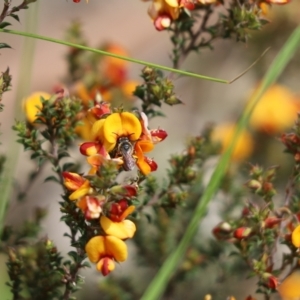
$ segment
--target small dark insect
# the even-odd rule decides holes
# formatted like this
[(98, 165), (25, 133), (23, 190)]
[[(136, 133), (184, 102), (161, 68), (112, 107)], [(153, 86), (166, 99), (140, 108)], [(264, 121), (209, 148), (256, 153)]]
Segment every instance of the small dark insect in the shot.
[(117, 149), (118, 153), (122, 155), (123, 161), (123, 167), (125, 171), (130, 171), (134, 169), (135, 165), (135, 160), (133, 156), (133, 146), (131, 142), (129, 141), (128, 137), (120, 137), (118, 138)]

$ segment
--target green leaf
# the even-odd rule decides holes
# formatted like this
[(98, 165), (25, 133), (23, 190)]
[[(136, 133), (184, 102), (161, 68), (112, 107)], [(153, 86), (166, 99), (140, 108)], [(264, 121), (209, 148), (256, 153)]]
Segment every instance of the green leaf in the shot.
[(0, 43), (0, 49), (5, 48), (10, 48), (12, 47), (7, 44), (5, 43)]
[(9, 16), (16, 20), (16, 21), (20, 22), (19, 16), (15, 14), (10, 14)]
[(146, 61), (144, 61), (124, 56), (93, 48), (88, 47), (83, 45), (71, 43), (66, 41), (56, 39), (32, 33), (18, 31), (14, 30), (0, 29), (0, 32), (23, 36), (37, 39), (47, 41), (80, 49), (88, 51), (99, 54), (121, 59), (127, 61), (159, 69), (178, 74), (182, 75), (210, 81), (228, 84), (231, 82), (228, 80), (211, 77), (195, 73), (182, 70), (180, 70), (165, 66)]
[(298, 26), (291, 35), (280, 51), (265, 75), (262, 82), (244, 111), (237, 124), (237, 128), (231, 143), (228, 148), (221, 157), (207, 187), (201, 198), (202, 191), (200, 187), (199, 180), (197, 180), (194, 186), (191, 190), (191, 195), (192, 201), (198, 202), (198, 204), (184, 235), (176, 249), (171, 253), (162, 266), (155, 277), (149, 285), (141, 299), (144, 300), (155, 300), (160, 298), (166, 288), (171, 277), (183, 257), (190, 242), (194, 236), (199, 226), (199, 223), (206, 213), (208, 204), (213, 196), (217, 191), (230, 162), (230, 157), (239, 135), (246, 126), (253, 110), (266, 90), (275, 82), (293, 56), (300, 43), (300, 26)]
[(2, 29), (12, 24), (8, 22), (3, 22), (1, 23), (0, 24), (0, 28)]
[(60, 184), (60, 182), (58, 178), (54, 176), (48, 176), (44, 181), (44, 182), (53, 181)]

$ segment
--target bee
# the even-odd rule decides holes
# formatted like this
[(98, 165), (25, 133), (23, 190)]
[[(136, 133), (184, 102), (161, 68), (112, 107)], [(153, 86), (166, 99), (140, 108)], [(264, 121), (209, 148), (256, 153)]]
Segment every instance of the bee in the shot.
[(118, 153), (122, 156), (123, 160), (123, 167), (125, 171), (130, 171), (134, 169), (135, 165), (135, 160), (133, 156), (133, 153), (134, 149), (133, 144), (129, 141), (128, 137), (120, 137), (118, 138), (117, 149)]

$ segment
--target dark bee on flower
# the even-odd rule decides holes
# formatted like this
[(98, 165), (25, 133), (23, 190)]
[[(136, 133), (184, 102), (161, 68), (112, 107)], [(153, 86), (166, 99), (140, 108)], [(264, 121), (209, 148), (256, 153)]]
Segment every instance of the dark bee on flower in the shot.
[(129, 171), (133, 170), (135, 166), (135, 162), (136, 162), (133, 156), (134, 148), (133, 144), (129, 141), (128, 137), (119, 137), (118, 139), (117, 146), (117, 150), (118, 154), (122, 156), (123, 160), (123, 167), (125, 171)]

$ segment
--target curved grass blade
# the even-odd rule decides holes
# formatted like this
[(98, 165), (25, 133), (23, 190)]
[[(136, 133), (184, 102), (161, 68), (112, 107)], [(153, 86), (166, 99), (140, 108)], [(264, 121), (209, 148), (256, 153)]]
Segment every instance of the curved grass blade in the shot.
[(0, 29), (0, 32), (12, 34), (27, 37), (33, 38), (37, 39), (51, 42), (88, 51), (95, 53), (101, 54), (112, 57), (143, 65), (159, 69), (170, 72), (175, 73), (186, 76), (193, 77), (205, 80), (221, 83), (229, 84), (232, 81), (202, 75), (191, 72), (176, 69), (169, 67), (132, 58), (119, 55), (101, 50), (92, 48), (85, 46), (68, 42), (61, 40), (48, 37), (32, 33), (4, 29)]
[(215, 194), (226, 171), (230, 160), (231, 154), (240, 133), (246, 126), (253, 110), (260, 99), (269, 86), (273, 84), (282, 72), (294, 54), (296, 50), (300, 45), (300, 26), (298, 26), (291, 35), (274, 60), (271, 66), (268, 70), (255, 94), (253, 96), (249, 104), (245, 109), (237, 124), (237, 128), (232, 141), (226, 152), (222, 156), (216, 168), (204, 193), (200, 200), (199, 199), (201, 195), (196, 183), (191, 192), (191, 198), (195, 201), (199, 201), (197, 207), (183, 237), (178, 246), (169, 256), (152, 281), (149, 285), (141, 299), (144, 300), (158, 300), (166, 288), (169, 281), (174, 271), (183, 257), (188, 246), (191, 240), (197, 231), (200, 220), (204, 217), (208, 204), (213, 196)]

